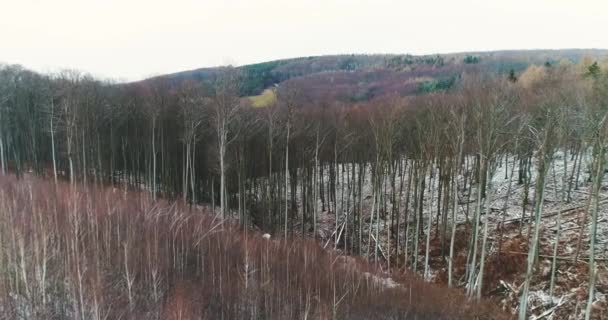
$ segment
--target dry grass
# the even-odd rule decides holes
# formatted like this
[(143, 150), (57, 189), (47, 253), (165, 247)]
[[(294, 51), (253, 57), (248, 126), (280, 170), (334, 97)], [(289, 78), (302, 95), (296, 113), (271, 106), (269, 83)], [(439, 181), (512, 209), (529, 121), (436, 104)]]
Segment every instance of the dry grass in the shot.
[(144, 193), (124, 193), (115, 189), (91, 187), (85, 190), (32, 178), (18, 181), (11, 177), (1, 177), (0, 185), (0, 317), (8, 319), (507, 319), (493, 305), (469, 303), (460, 293), (425, 283), (414, 276), (394, 275), (395, 283), (360, 259), (345, 257), (323, 250), (316, 243), (304, 239), (266, 240), (259, 234), (243, 230), (233, 223), (176, 202), (153, 201)]
[(273, 89), (265, 89), (260, 95), (252, 96), (249, 97), (251, 104), (254, 108), (260, 108), (272, 106), (276, 101), (276, 95)]

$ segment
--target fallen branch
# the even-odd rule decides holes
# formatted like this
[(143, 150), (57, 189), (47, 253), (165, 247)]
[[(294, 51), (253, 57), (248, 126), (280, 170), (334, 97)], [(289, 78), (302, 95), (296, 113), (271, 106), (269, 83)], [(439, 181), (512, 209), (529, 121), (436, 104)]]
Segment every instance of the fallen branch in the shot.
[(339, 233), (335, 243), (336, 243), (336, 245), (339, 243), (343, 232), (346, 224), (346, 221), (342, 224), (341, 229)]
[[(334, 231), (330, 236), (327, 241), (325, 245), (322, 247), (325, 249), (334, 236), (338, 230), (339, 229), (341, 228), (343, 230), (344, 227), (346, 222), (345, 220), (340, 228), (337, 228)], [(336, 242), (336, 243), (339, 242), (340, 236), (339, 236), (337, 241)], [(341, 231), (340, 234), (341, 236)]]
[[(572, 207), (568, 208), (557, 211), (550, 212), (541, 216), (541, 219), (551, 217), (556, 215), (561, 212), (561, 214), (563, 214), (578, 210), (584, 208), (584, 205), (580, 205), (582, 206)], [(522, 217), (518, 217), (516, 218), (508, 219), (504, 221), (504, 225), (509, 224), (514, 222), (518, 222), (522, 221)], [(528, 221), (532, 215), (529, 215), (523, 218), (524, 221)]]
[(501, 285), (512, 292), (516, 295), (518, 295), (518, 291), (512, 286), (506, 282), (502, 280), (499, 281)]
[[(554, 257), (558, 260), (572, 261), (573, 257), (558, 256)], [(510, 254), (523, 255), (529, 255), (527, 254), (529, 253), (525, 252), (507, 251), (506, 253)], [(553, 255), (538, 255), (538, 257), (543, 258), (549, 259), (553, 259)], [(596, 262), (597, 261), (608, 261), (608, 259), (595, 257)], [(583, 258), (579, 257), (579, 260), (583, 260), (588, 261), (590, 257), (587, 257)]]
[(531, 317), (531, 320), (538, 320), (546, 317), (550, 315), (559, 307), (564, 303), (564, 297), (562, 297), (558, 303), (558, 304), (547, 310), (538, 316), (536, 317)]
[[(552, 217), (557, 215), (558, 213), (565, 214), (585, 208), (585, 204), (577, 206), (568, 208), (554, 211), (546, 213), (541, 216), (541, 219)], [(522, 221), (522, 217), (516, 217), (518, 218), (514, 218), (506, 220), (505, 219), (505, 224)], [(606, 198), (599, 201), (598, 205), (600, 206), (606, 204), (608, 204), (608, 198)], [(523, 219), (524, 221), (528, 221), (533, 215), (528, 215)]]
[(386, 255), (382, 249), (381, 245), (378, 242), (376, 238), (375, 238), (373, 234), (372, 233), (371, 237), (375, 242), (380, 252), (386, 261), (388, 261), (388, 259)]

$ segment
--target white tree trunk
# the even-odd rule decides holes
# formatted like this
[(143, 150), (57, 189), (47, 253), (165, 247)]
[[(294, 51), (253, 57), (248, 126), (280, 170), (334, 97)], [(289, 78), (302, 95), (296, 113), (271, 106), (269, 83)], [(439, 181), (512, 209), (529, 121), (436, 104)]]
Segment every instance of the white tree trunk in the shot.
[(433, 168), (431, 168), (431, 173), (429, 181), (430, 185), (429, 208), (429, 218), (427, 230), (426, 244), (425, 253), (425, 259), (424, 278), (426, 281), (430, 281), (429, 261), (430, 245), (430, 238), (433, 219), (433, 206), (434, 200), (433, 202), (434, 192), (434, 181)]
[(0, 160), (2, 175), (5, 175), (6, 173), (5, 153), (4, 150), (4, 141), (2, 136), (0, 133)]
[(487, 248), (487, 241), (488, 231), (489, 217), (491, 212), (492, 196), (492, 175), (488, 169), (486, 174), (488, 183), (487, 182), (485, 213), (486, 217), (484, 225), (484, 230), (482, 242), (479, 276), (479, 280), (477, 288), (477, 299), (481, 299), (483, 283), (483, 276), (484, 272), (485, 260)]
[(313, 171), (312, 188), (313, 186), (313, 202), (312, 200), (313, 206), (313, 238), (316, 238), (317, 232), (317, 199), (318, 195), (316, 173), (318, 169), (319, 163), (318, 159), (319, 141), (319, 131), (317, 127), (316, 139), (315, 156), (315, 163)]
[[(54, 135), (55, 137), (54, 130), (53, 115), (51, 115), (50, 127), (51, 139), (51, 143), (53, 168), (54, 180), (55, 184), (57, 184), (57, 174), (56, 155), (55, 140)], [(4, 158), (3, 149), (1, 145), (0, 146), (0, 152), (2, 153), (0, 156), (2, 158), (3, 174), (4, 172)]]
[(452, 276), (453, 270), (453, 257), (454, 253), (455, 237), (457, 224), (456, 219), (457, 215), (458, 195), (458, 173), (457, 175), (458, 165), (455, 170), (454, 176), (453, 187), (453, 193), (452, 216), (452, 224), (450, 244), (448, 263), (448, 287), (452, 288), (453, 282)]
[(596, 273), (595, 254), (595, 247), (597, 230), (597, 226), (599, 203), (599, 194), (604, 174), (604, 166), (605, 148), (602, 142), (600, 142), (599, 151), (596, 162), (596, 171), (594, 179), (594, 187), (592, 196), (594, 201), (594, 205), (591, 210), (591, 223), (589, 233), (590, 248), (589, 251), (589, 293), (588, 300), (585, 312), (585, 320), (591, 319), (592, 308), (595, 292)]
[[(544, 167), (540, 170), (537, 180), (535, 211), (535, 221), (533, 239), (531, 243), (531, 247), (528, 253), (527, 268), (522, 295), (520, 300), (518, 320), (526, 320), (528, 295), (530, 282), (532, 276), (534, 263), (538, 246), (538, 241), (540, 233), (540, 220), (542, 213), (544, 197), (546, 176), (548, 169), (548, 163), (540, 164)], [(547, 160), (541, 159), (542, 162)]]
[(85, 137), (84, 131), (83, 129), (81, 136), (82, 134), (82, 170), (83, 184), (85, 187), (87, 183), (87, 179), (86, 160), (86, 156)]
[(553, 253), (551, 272), (550, 285), (549, 296), (551, 299), (550, 303), (553, 305), (553, 301), (552, 299), (554, 291), (555, 279), (556, 266), (557, 258), (557, 251), (559, 243), (561, 230), (561, 210), (558, 210), (557, 219), (557, 224), (556, 239), (554, 244)]
[(468, 280), (468, 293), (471, 297), (474, 294), (476, 269), (477, 257), (477, 246), (479, 230), (480, 218), (481, 213), (482, 191), (483, 190), (482, 186), (485, 182), (483, 178), (481, 173), (484, 167), (484, 160), (483, 155), (480, 158), (479, 166), (478, 170), (479, 174), (479, 181), (477, 189), (477, 201), (475, 211), (475, 224), (473, 230), (472, 242), (471, 245), (472, 247), (470, 251), (472, 252), (471, 263), (469, 267)]
[(70, 184), (73, 185), (74, 183), (74, 173), (73, 160), (71, 155), (72, 154), (68, 155), (69, 164), (70, 176)]
[(194, 162), (195, 164), (196, 144), (196, 138), (193, 139), (194, 142), (192, 148), (191, 157), (190, 164), (191, 162), (190, 175), (190, 182), (191, 190), (192, 204), (196, 204), (197, 198), (196, 200), (196, 196), (195, 189), (196, 191), (195, 182), (195, 167)]
[(226, 149), (225, 142), (225, 133), (222, 128), (222, 132), (220, 134), (220, 143), (219, 147), (220, 155), (220, 206), (220, 212), (223, 218), (227, 217), (226, 216), (225, 182), (225, 147)]
[(285, 166), (286, 170), (285, 175), (285, 201), (284, 224), (284, 233), (285, 239), (287, 239), (288, 217), (288, 210), (289, 204), (288, 191), (289, 163), (288, 158), (289, 160), (289, 149), (290, 129), (290, 125), (288, 121), (287, 126), (287, 138), (286, 142), (285, 161)]
[[(5, 152), (4, 147), (4, 141), (2, 133), (2, 129), (0, 127), (0, 159), (1, 171), (2, 175), (5, 175), (6, 173)], [(1, 122), (1, 117), (0, 119), (0, 124)]]
[(157, 193), (156, 176), (156, 156), (155, 135), (155, 123), (156, 123), (155, 119), (153, 119), (152, 132), (152, 187), (153, 199), (156, 200)]

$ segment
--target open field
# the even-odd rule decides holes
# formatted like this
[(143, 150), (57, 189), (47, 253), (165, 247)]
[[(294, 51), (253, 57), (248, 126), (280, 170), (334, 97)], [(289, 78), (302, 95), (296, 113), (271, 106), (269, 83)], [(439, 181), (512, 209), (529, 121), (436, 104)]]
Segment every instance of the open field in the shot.
[(267, 107), (272, 105), (276, 103), (276, 97), (275, 92), (271, 89), (265, 89), (261, 94), (254, 96), (250, 96), (249, 99), (251, 100), (251, 104), (253, 108)]

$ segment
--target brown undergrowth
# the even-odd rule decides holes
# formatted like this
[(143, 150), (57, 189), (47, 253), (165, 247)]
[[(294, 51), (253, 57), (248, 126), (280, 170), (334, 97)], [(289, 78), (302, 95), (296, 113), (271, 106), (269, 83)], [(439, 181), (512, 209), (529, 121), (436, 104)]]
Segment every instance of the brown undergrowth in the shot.
[(359, 258), (345, 257), (323, 249), (315, 242), (300, 238), (266, 240), (258, 233), (243, 229), (237, 222), (215, 216), (203, 208), (195, 208), (176, 202), (151, 200), (147, 194), (134, 192), (125, 193), (112, 188), (72, 186), (31, 178), (17, 180), (12, 177), (1, 177), (0, 183), (0, 317), (8, 319), (509, 319), (494, 306), (486, 303), (471, 303), (460, 292), (424, 282), (412, 275), (385, 275)]

